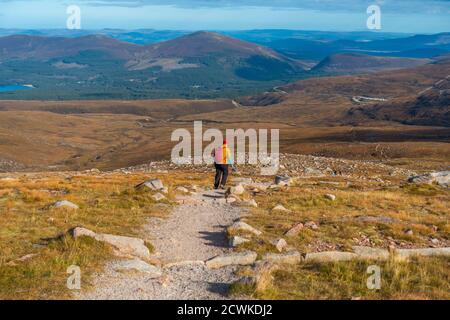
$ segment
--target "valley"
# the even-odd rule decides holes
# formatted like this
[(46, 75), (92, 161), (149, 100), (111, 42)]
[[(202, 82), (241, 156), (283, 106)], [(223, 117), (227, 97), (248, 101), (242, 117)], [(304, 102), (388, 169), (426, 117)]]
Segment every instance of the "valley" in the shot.
[[(55, 101), (24, 101), (8, 100), (0, 101), (0, 131), (1, 135), (0, 156), (3, 160), (17, 162), (17, 168), (42, 169), (87, 169), (91, 168), (112, 169), (139, 164), (151, 160), (167, 159), (173, 146), (170, 140), (170, 133), (177, 128), (183, 127), (191, 130), (193, 120), (203, 120), (205, 127), (230, 128), (279, 128), (281, 132), (281, 151), (322, 156), (381, 161), (412, 159), (419, 162), (426, 159), (421, 165), (432, 164), (444, 168), (448, 163), (450, 152), (447, 141), (450, 134), (447, 94), (449, 64), (444, 62), (396, 71), (384, 71), (367, 75), (324, 77), (304, 80), (280, 87), (272, 92), (239, 99), (238, 102), (226, 99), (204, 100), (143, 100), (125, 101), (121, 100)], [(368, 94), (382, 97), (388, 101), (373, 101), (362, 105), (352, 101), (353, 97)], [(388, 106), (415, 100), (418, 96), (414, 113), (397, 107), (393, 109)], [(418, 103), (423, 106), (423, 112), (418, 112)], [(431, 89), (437, 84), (438, 89)]]

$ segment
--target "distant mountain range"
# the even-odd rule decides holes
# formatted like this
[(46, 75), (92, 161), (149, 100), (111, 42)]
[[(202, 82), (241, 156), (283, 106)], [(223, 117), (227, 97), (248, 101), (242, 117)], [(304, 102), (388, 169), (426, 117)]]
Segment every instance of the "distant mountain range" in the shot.
[[(0, 35), (16, 32), (0, 38), (0, 85), (15, 85), (32, 84), (36, 89), (0, 93), (0, 99), (132, 99), (155, 98), (201, 98), (236, 97), (255, 94), (262, 91), (271, 91), (274, 87), (303, 78), (326, 75), (364, 73), (417, 66), (445, 58), (450, 51), (450, 32), (434, 35), (419, 35), (396, 38), (391, 34), (363, 32), (357, 33), (337, 33), (279, 30), (236, 31), (225, 34), (204, 31), (187, 34), (183, 31), (165, 31), (143, 30), (128, 32), (120, 30), (102, 30), (101, 34), (93, 34), (89, 31), (40, 30), (34, 31), (0, 30)], [(231, 37), (232, 33), (240, 38)], [(158, 39), (166, 40), (154, 43)]]
[(366, 40), (344, 39), (312, 39), (290, 38), (271, 41), (267, 46), (293, 57), (299, 59), (321, 60), (329, 56), (338, 53), (358, 53), (377, 56), (388, 56), (418, 58), (430, 58), (450, 52), (450, 33), (441, 33), (433, 35), (416, 35), (407, 37)]
[[(313, 31), (299, 30), (273, 29), (258, 29), (256, 30), (222, 31), (215, 31), (225, 35), (247, 41), (262, 44), (266, 44), (276, 40), (287, 39), (324, 40), (333, 41), (340, 40), (368, 41), (403, 38), (413, 36), (413, 34), (399, 33), (372, 32), (368, 31), (352, 32)], [(117, 29), (104, 29), (96, 30), (82, 29), (78, 30), (58, 29), (0, 29), (0, 36), (19, 35), (25, 35), (51, 37), (66, 37), (71, 38), (92, 35), (103, 35), (123, 41), (139, 44), (151, 44), (169, 40), (192, 33), (191, 31), (181, 30), (166, 30), (144, 29), (129, 30)]]
[(197, 32), (174, 39), (150, 45), (139, 45), (121, 41), (101, 35), (92, 35), (72, 38), (14, 35), (0, 38), (0, 84), (33, 84), (37, 89), (18, 93), (3, 93), (2, 97), (14, 98), (14, 96), (38, 98), (74, 98), (121, 98), (128, 99), (172, 97), (196, 98), (200, 96), (215, 97), (219, 95), (239, 95), (246, 92), (260, 90), (262, 86), (269, 87), (298, 78), (308, 66), (299, 61), (285, 56), (269, 48), (216, 33), (210, 32)]

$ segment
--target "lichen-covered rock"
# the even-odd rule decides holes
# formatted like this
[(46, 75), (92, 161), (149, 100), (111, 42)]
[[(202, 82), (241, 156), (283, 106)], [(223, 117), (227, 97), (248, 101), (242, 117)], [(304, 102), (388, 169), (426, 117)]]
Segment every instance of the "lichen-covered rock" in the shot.
[(308, 262), (316, 262), (320, 263), (329, 262), (350, 261), (350, 260), (358, 258), (358, 256), (356, 253), (348, 252), (330, 251), (326, 251), (328, 252), (324, 252), (310, 253), (306, 254), (305, 261)]
[(254, 234), (257, 235), (257, 236), (262, 234), (262, 232), (253, 227), (246, 223), (242, 221), (237, 221), (229, 227), (228, 228), (228, 232), (230, 233), (242, 231), (245, 232), (249, 232)]
[(388, 260), (390, 256), (389, 250), (380, 248), (375, 248), (364, 246), (353, 246), (352, 248), (355, 254), (357, 254), (359, 258), (363, 259), (374, 260)]
[(304, 226), (313, 230), (317, 230), (318, 229), (318, 225), (313, 221), (310, 221), (306, 222)]
[(443, 171), (439, 172), (434, 172), (427, 174), (415, 176), (409, 178), (408, 181), (412, 183), (425, 183), (427, 184), (436, 183), (444, 187), (449, 187), (450, 185), (450, 171)]
[(229, 243), (230, 247), (235, 247), (239, 245), (250, 241), (251, 240), (242, 237), (236, 236), (234, 236), (230, 238)]
[(281, 252), (287, 247), (287, 243), (284, 239), (281, 238), (271, 241), (271, 244), (275, 246), (276, 249), (280, 252)]
[(301, 262), (302, 258), (301, 254), (297, 251), (290, 251), (292, 252), (281, 253), (283, 254), (278, 254), (270, 253), (263, 255), (262, 260), (264, 261), (268, 261), (273, 263), (282, 264), (297, 264)]
[(251, 289), (254, 292), (262, 292), (272, 283), (273, 279), (272, 273), (279, 268), (277, 265), (267, 261), (259, 261), (254, 264), (254, 266), (252, 271), (252, 275), (240, 278), (237, 282), (240, 286), (244, 286)]
[(254, 207), (254, 208), (258, 207), (258, 206), (257, 202), (253, 199), (249, 199), (251, 200), (246, 200), (239, 202), (239, 205), (243, 207)]
[(188, 193), (189, 191), (187, 188), (180, 186), (176, 188), (176, 191), (184, 193)]
[(115, 262), (113, 267), (115, 271), (124, 272), (138, 272), (145, 273), (147, 278), (158, 278), (162, 276), (162, 270), (157, 267), (147, 263), (139, 259), (134, 259), (132, 260), (123, 260)]
[(160, 193), (157, 193), (153, 195), (152, 198), (156, 201), (160, 201), (166, 199), (166, 197)]
[(246, 186), (244, 185), (249, 185), (253, 184), (253, 182), (252, 178), (238, 177), (237, 177), (233, 179), (233, 182), (237, 184), (240, 184)]
[(144, 240), (137, 238), (132, 237), (122, 236), (107, 234), (99, 234), (92, 231), (88, 229), (77, 227), (72, 230), (71, 232), (74, 238), (77, 238), (81, 236), (85, 236), (93, 238), (98, 241), (105, 242), (113, 246), (117, 253), (124, 255), (129, 255), (138, 257), (142, 259), (147, 259), (151, 256), (148, 248), (145, 244)]
[(293, 180), (288, 176), (283, 176), (279, 175), (275, 177), (275, 184), (281, 186), (288, 186), (292, 184)]
[(298, 235), (304, 227), (303, 223), (297, 223), (290, 229), (285, 233), (285, 236), (289, 237), (293, 237)]
[(80, 227), (77, 227), (71, 230), (71, 235), (75, 238), (82, 237), (80, 236), (85, 236), (93, 238), (95, 238), (96, 234), (96, 233), (88, 229)]
[(217, 256), (207, 261), (206, 262), (206, 266), (211, 269), (216, 269), (232, 265), (250, 265), (254, 263), (258, 255), (254, 252), (246, 251), (247, 252), (233, 253)]
[(67, 200), (61, 200), (63, 201), (58, 201), (52, 205), (54, 206), (52, 207), (59, 208), (63, 208), (76, 209), (74, 210), (79, 209), (79, 206)]
[(407, 260), (415, 256), (450, 256), (450, 247), (446, 247), (442, 248), (428, 248), (406, 249), (395, 249), (394, 254), (395, 254), (395, 258), (399, 260)]
[(235, 195), (242, 195), (245, 191), (245, 189), (243, 185), (241, 184), (236, 185), (238, 186), (234, 186), (229, 189), (230, 193), (230, 194)]
[(159, 179), (153, 179), (144, 182), (136, 186), (136, 188), (148, 188), (154, 191), (160, 191), (164, 189), (164, 186), (161, 180)]
[(283, 205), (279, 204), (275, 206), (272, 210), (273, 211), (288, 212), (290, 212), (290, 210), (286, 209)]

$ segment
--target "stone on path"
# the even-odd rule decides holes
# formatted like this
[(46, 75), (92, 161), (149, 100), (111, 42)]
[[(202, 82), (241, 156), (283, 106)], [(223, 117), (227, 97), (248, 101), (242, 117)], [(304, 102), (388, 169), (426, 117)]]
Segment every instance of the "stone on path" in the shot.
[(336, 200), (336, 196), (332, 194), (326, 194), (324, 197), (329, 200), (334, 201)]
[(235, 247), (239, 245), (250, 241), (251, 240), (238, 236), (234, 236), (230, 238), (229, 243), (230, 247)]
[(230, 194), (235, 195), (242, 195), (245, 191), (245, 189), (242, 184), (238, 184), (237, 186), (230, 187), (229, 190)]
[(282, 264), (297, 264), (301, 262), (302, 258), (301, 254), (297, 251), (290, 251), (292, 252), (281, 253), (283, 254), (278, 254), (270, 253), (263, 255), (262, 260), (264, 261), (268, 261), (273, 263)]
[(81, 236), (85, 236), (93, 238), (98, 241), (107, 243), (111, 245), (116, 249), (119, 254), (129, 255), (137, 257), (144, 259), (148, 259), (150, 257), (150, 253), (148, 248), (145, 244), (144, 240), (137, 238), (132, 237), (122, 236), (107, 234), (98, 234), (88, 229), (78, 227), (70, 231), (75, 239)]
[(254, 189), (257, 189), (259, 193), (260, 192), (264, 192), (269, 188), (270, 184), (271, 183), (253, 183), (250, 187)]
[(63, 201), (58, 201), (52, 205), (56, 208), (66, 208), (75, 209), (79, 209), (79, 206), (67, 200), (61, 200)]
[(211, 269), (216, 269), (232, 265), (252, 265), (256, 260), (257, 256), (256, 252), (246, 251), (247, 252), (233, 253), (217, 256), (207, 261), (206, 262), (206, 266)]
[(257, 235), (257, 236), (262, 234), (262, 232), (253, 227), (246, 223), (242, 221), (237, 221), (229, 227), (228, 226), (228, 231), (229, 233), (233, 232), (237, 232), (241, 231), (253, 233), (253, 234)]
[(328, 251), (327, 252), (307, 253), (305, 259), (306, 262), (319, 262), (317, 263), (329, 262), (350, 261), (350, 260), (358, 258), (358, 255), (354, 253), (350, 252)]
[(225, 203), (230, 204), (237, 202), (239, 200), (235, 197), (229, 197), (225, 199)]
[(139, 259), (134, 259), (132, 260), (121, 260), (115, 262), (113, 267), (115, 271), (124, 272), (140, 272), (145, 273), (147, 278), (158, 278), (162, 276), (162, 270), (157, 267), (147, 263)]
[(253, 184), (253, 182), (252, 178), (237, 177), (233, 179), (233, 182), (237, 184), (241, 184), (245, 186), (245, 185), (249, 185)]

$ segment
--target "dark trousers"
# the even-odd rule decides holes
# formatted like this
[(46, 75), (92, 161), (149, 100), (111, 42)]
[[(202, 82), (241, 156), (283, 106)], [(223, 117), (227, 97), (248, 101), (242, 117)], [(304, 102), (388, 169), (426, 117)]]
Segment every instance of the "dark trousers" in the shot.
[(229, 169), (229, 165), (227, 164), (219, 164), (215, 163), (215, 167), (216, 171), (214, 187), (217, 189), (220, 185), (221, 186), (225, 187), (227, 181)]

